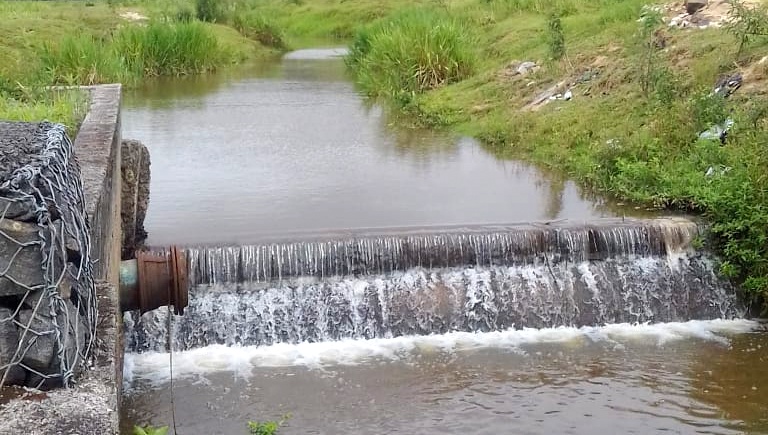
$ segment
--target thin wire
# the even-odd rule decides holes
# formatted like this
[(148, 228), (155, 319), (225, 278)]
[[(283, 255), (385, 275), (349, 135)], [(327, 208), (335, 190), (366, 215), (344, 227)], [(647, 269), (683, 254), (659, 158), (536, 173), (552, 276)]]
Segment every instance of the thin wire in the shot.
[[(174, 390), (173, 367), (173, 357), (172, 334), (172, 322), (173, 314), (171, 306), (168, 305), (167, 329), (168, 333), (167, 334), (169, 358), (170, 386), (170, 394), (172, 417), (172, 421), (174, 432), (174, 434), (178, 434), (175, 410)], [(170, 292), (170, 286), (169, 288), (169, 294)]]

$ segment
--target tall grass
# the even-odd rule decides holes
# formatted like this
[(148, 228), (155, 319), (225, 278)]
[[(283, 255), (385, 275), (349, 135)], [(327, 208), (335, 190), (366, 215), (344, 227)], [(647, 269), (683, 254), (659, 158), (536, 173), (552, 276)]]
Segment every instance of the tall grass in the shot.
[(57, 43), (46, 44), (40, 54), (42, 73), (46, 82), (56, 84), (90, 84), (110, 82), (122, 82), (133, 83), (143, 78), (162, 75), (180, 75), (202, 73), (216, 69), (218, 65), (234, 62), (234, 55), (221, 47), (213, 33), (199, 22), (155, 22), (145, 26), (129, 26), (120, 28), (111, 39), (98, 39), (90, 35), (70, 36)]
[(112, 42), (112, 50), (128, 70), (140, 77), (146, 77), (164, 75), (180, 75), (201, 73), (214, 70), (226, 54), (219, 46), (216, 37), (199, 22), (153, 23), (147, 26), (134, 26), (121, 29), (115, 36)]
[(248, 38), (256, 40), (265, 46), (280, 49), (286, 48), (284, 33), (281, 28), (263, 14), (255, 11), (250, 11), (236, 14), (231, 19), (232, 25), (239, 33)]
[(66, 37), (57, 44), (49, 43), (44, 46), (40, 54), (40, 61), (43, 75), (49, 83), (66, 85), (81, 84), (89, 85), (99, 83), (122, 81), (130, 78), (120, 59), (104, 42), (91, 35), (76, 35)]
[(357, 32), (347, 59), (348, 65), (356, 72), (358, 83), (368, 95), (392, 97), (402, 105), (407, 105), (416, 94), (460, 81), (472, 75), (475, 69), (477, 58), (474, 39), (469, 28), (456, 19), (441, 11), (425, 9), (413, 9), (399, 13), (388, 19), (380, 21)]

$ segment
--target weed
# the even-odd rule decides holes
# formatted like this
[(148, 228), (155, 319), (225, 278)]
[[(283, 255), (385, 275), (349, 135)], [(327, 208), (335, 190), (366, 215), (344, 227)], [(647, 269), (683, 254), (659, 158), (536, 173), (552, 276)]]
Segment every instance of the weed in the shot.
[(224, 7), (221, 0), (195, 0), (197, 17), (201, 21), (213, 23), (223, 21), (224, 15)]
[(416, 94), (465, 79), (473, 73), (476, 62), (475, 41), (469, 29), (444, 12), (428, 9), (412, 9), (395, 15), (358, 32), (353, 42), (347, 62), (356, 71), (358, 82), (369, 95), (388, 96), (403, 108), (412, 102)]
[(756, 38), (763, 38), (768, 37), (768, 10), (764, 5), (750, 6), (744, 3), (743, 0), (731, 0), (732, 7), (729, 18), (726, 24), (727, 30), (737, 38), (738, 44), (737, 57), (741, 54), (746, 45)]
[(547, 42), (549, 55), (552, 60), (561, 60), (565, 55), (565, 40), (560, 16), (556, 13), (552, 13), (548, 16), (547, 25)]
[(278, 421), (264, 421), (266, 422), (249, 421), (248, 424), (249, 433), (252, 435), (275, 435), (280, 427), (290, 418), (290, 414), (286, 414)]
[(283, 31), (272, 21), (260, 13), (253, 11), (235, 15), (232, 19), (232, 26), (242, 34), (247, 37), (258, 41), (265, 46), (283, 49), (286, 47)]
[(134, 26), (121, 29), (114, 37), (113, 49), (119, 55), (127, 69), (140, 77), (166, 75), (177, 75), (201, 73), (214, 70), (219, 62), (220, 48), (216, 39), (201, 23), (152, 23), (147, 26)]
[(148, 426), (146, 427), (134, 426), (133, 435), (167, 435), (169, 428), (168, 426), (158, 427), (152, 427)]

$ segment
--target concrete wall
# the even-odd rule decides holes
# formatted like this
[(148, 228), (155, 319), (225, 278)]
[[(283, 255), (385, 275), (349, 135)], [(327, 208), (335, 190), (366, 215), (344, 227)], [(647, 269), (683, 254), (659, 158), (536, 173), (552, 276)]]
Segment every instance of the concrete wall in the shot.
[(88, 87), (91, 99), (89, 112), (84, 121), (75, 140), (75, 152), (80, 164), (87, 213), (91, 226), (92, 258), (96, 261), (94, 268), (99, 306), (99, 321), (93, 368), (82, 375), (74, 388), (41, 392), (27, 392), (0, 408), (0, 433), (47, 434), (117, 434), (122, 378), (123, 346), (118, 294), (121, 236), (120, 222), (121, 158), (120, 114), (121, 88), (120, 84)]

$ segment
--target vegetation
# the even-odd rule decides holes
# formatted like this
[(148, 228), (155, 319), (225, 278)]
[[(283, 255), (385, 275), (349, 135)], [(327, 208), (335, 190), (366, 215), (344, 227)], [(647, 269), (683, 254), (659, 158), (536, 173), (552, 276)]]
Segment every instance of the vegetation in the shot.
[(14, 121), (32, 121), (49, 120), (61, 123), (67, 126), (70, 136), (78, 129), (80, 121), (84, 118), (86, 110), (86, 99), (84, 94), (76, 91), (54, 91), (38, 92), (27, 89), (23, 89), (12, 92), (0, 92), (0, 119)]
[[(135, 82), (155, 75), (205, 72), (262, 53), (330, 40), (352, 45), (347, 61), (363, 91), (402, 110), (413, 123), (455, 130), (481, 139), (499, 155), (526, 159), (562, 172), (595, 191), (647, 207), (680, 210), (702, 214), (711, 224), (713, 238), (707, 242), (722, 255), (721, 271), (742, 282), (753, 295), (768, 295), (768, 152), (764, 149), (768, 140), (768, 59), (768, 12), (753, 1), (737, 0), (725, 28), (681, 29), (667, 26), (668, 11), (646, 5), (650, 0), (344, 0), (132, 0), (129, 7), (150, 17), (146, 27), (119, 17), (128, 2), (95, 3), (91, 8), (76, 2), (5, 2), (0, 5), (0, 113), (51, 108), (22, 94), (33, 84), (94, 83), (117, 80)], [(742, 88), (728, 98), (712, 91), (718, 78), (738, 72), (744, 77)], [(729, 130), (724, 141), (699, 138), (702, 132), (718, 125)], [(524, 61), (534, 61), (540, 67), (527, 74), (518, 74), (515, 67)], [(571, 101), (546, 99), (546, 95), (572, 91)], [(26, 103), (38, 109), (20, 109)]]
[(352, 43), (348, 64), (356, 70), (359, 84), (369, 95), (391, 97), (406, 106), (417, 94), (448, 84), (457, 82), (472, 75), (476, 62), (475, 40), (471, 35), (470, 29), (444, 12), (429, 10), (406, 10), (359, 32)]
[[(460, 0), (389, 2), (381, 8), (378, 1), (360, 0), (351, 5), (341, 0), (319, 0), (298, 5), (259, 1), (253, 6), (258, 13), (275, 16), (278, 9), (284, 12), (277, 22), (289, 40), (300, 40), (308, 36), (330, 38), (352, 33), (351, 52), (347, 60), (362, 90), (405, 111), (412, 122), (440, 128), (451, 128), (484, 140), (499, 155), (530, 160), (566, 173), (588, 188), (640, 206), (688, 211), (704, 215), (712, 225), (711, 245), (722, 255), (721, 271), (741, 281), (754, 296), (768, 292), (768, 179), (764, 174), (768, 158), (766, 129), (768, 61), (759, 61), (766, 54), (765, 10), (737, 3), (729, 29), (675, 29), (665, 24), (664, 10), (646, 6), (647, 0)], [(717, 78), (739, 71), (746, 73), (743, 89), (728, 98), (712, 93)], [(698, 138), (700, 133), (729, 119), (734, 122), (725, 142)], [(574, 100), (532, 104), (538, 94), (554, 88), (554, 93), (572, 89)], [(528, 75), (515, 74), (515, 65), (531, 59), (542, 67)], [(566, 58), (566, 63), (545, 62)]]
[(132, 435), (167, 435), (169, 428), (168, 426), (157, 427), (145, 426), (147, 427), (134, 426)]
[[(147, 78), (160, 75), (180, 75), (204, 73), (251, 58), (270, 55), (274, 52), (257, 41), (245, 37), (232, 28), (224, 25), (195, 21), (195, 2), (174, 0), (118, 2), (111, 0), (107, 2), (50, 2), (24, 1), (0, 3), (0, 86), (0, 119), (46, 119), (76, 126), (84, 113), (72, 98), (41, 91), (47, 85), (76, 85), (121, 82), (127, 86), (135, 85)], [(222, 13), (227, 10), (221, 0), (210, 0)]]
[[(256, 421), (250, 421), (247, 423), (248, 433), (252, 435), (276, 435), (280, 427), (284, 425), (290, 417), (289, 413), (277, 421), (266, 421), (262, 422)], [(168, 426), (157, 427), (147, 426), (134, 426), (132, 435), (167, 435), (169, 428)]]
[(267, 421), (263, 422), (253, 421), (249, 421), (248, 424), (249, 433), (252, 435), (276, 435), (281, 425), (282, 427), (291, 415), (285, 415), (278, 421)]

